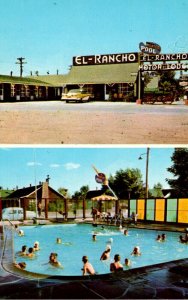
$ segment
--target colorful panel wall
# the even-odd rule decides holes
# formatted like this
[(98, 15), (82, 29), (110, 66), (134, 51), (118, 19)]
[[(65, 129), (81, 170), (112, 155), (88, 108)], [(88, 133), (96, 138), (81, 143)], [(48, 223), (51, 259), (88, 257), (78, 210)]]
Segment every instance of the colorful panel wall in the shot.
[(172, 199), (164, 199), (158, 198), (156, 199), (144, 199), (130, 200), (130, 216), (132, 212), (134, 212), (138, 214), (138, 220), (154, 221), (158, 222), (181, 223), (188, 224), (188, 198)]

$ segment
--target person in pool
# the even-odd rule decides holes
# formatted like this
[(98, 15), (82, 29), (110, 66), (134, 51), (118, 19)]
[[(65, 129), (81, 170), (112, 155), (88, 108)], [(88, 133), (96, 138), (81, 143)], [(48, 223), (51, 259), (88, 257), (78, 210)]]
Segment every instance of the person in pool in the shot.
[(91, 264), (90, 262), (89, 264), (88, 258), (87, 256), (83, 256), (82, 258), (83, 266), (82, 270), (83, 272), (82, 271), (83, 276), (88, 275), (95, 275), (95, 271), (92, 265)]
[(32, 258), (35, 256), (33, 247), (31, 247), (28, 249), (28, 253), (26, 255), (27, 257)]
[(93, 234), (92, 239), (94, 241), (98, 240), (96, 238), (96, 234)]
[(161, 242), (161, 235), (157, 235), (156, 241)]
[(62, 242), (61, 238), (57, 238), (56, 241), (57, 244), (62, 244)]
[(22, 270), (26, 268), (26, 263), (24, 262), (18, 262), (20, 263), (15, 263), (14, 266), (19, 269), (23, 269)]
[(61, 264), (57, 259), (58, 254), (56, 253), (51, 253), (49, 259), (49, 263), (54, 266), (56, 267), (60, 267), (61, 265)]
[(123, 270), (123, 266), (120, 262), (121, 259), (119, 254), (115, 254), (114, 257), (114, 262), (110, 264), (110, 271), (113, 272), (121, 271)]
[(128, 230), (126, 228), (124, 231), (124, 235), (128, 236), (126, 235), (128, 235)]
[(35, 251), (36, 251), (40, 250), (39, 243), (37, 240), (34, 244), (33, 249)]
[(161, 241), (164, 241), (162, 242), (166, 241), (166, 234), (164, 232), (161, 236)]
[(127, 258), (125, 258), (125, 266), (127, 267), (131, 267), (131, 260)]
[(27, 249), (27, 246), (25, 245), (23, 245), (20, 252), (18, 253), (20, 256), (24, 256), (27, 255), (27, 251), (26, 253)]
[(108, 247), (102, 254), (100, 258), (100, 260), (106, 260), (110, 258), (110, 256), (111, 248)]
[(181, 235), (179, 237), (181, 243), (187, 243), (188, 241), (186, 238)]
[(139, 246), (138, 246), (134, 247), (134, 248), (131, 254), (131, 255), (138, 256), (142, 255), (141, 254)]
[(18, 232), (18, 236), (24, 236), (24, 232), (21, 228)]

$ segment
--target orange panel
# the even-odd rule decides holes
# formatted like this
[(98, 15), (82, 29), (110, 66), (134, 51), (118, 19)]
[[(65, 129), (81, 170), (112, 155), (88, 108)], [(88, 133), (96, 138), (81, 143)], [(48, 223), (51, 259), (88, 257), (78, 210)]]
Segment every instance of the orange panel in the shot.
[(188, 223), (188, 199), (184, 198), (186, 199), (179, 199), (178, 204), (178, 223)]
[(188, 223), (188, 211), (179, 211), (178, 216), (178, 223)]
[(138, 219), (144, 220), (142, 219), (144, 219), (145, 205), (145, 200), (143, 199), (138, 199), (137, 202), (137, 209)]
[(179, 199), (178, 204), (178, 210), (185, 210), (183, 211), (188, 210), (188, 199)]
[(165, 204), (165, 200), (163, 199), (156, 199), (156, 207), (155, 220), (158, 221), (164, 221), (164, 216)]

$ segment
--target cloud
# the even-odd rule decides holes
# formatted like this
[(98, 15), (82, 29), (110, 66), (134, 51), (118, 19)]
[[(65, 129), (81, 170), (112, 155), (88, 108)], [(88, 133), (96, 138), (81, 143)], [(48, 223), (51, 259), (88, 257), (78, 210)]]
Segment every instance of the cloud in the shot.
[(41, 166), (43, 164), (36, 162), (29, 162), (28, 161), (27, 166)]
[(59, 164), (53, 163), (49, 165), (51, 166), (49, 167), (54, 168), (59, 168), (61, 166)]
[(80, 168), (80, 164), (76, 164), (76, 163), (69, 162), (69, 163), (64, 164), (65, 169), (68, 170), (76, 169)]

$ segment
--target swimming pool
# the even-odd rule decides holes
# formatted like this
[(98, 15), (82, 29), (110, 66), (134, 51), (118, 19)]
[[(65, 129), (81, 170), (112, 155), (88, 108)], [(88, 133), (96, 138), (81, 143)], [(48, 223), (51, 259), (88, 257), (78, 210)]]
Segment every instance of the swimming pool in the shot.
[[(17, 262), (25, 261), (27, 265), (26, 270), (31, 272), (50, 275), (73, 276), (83, 275), (81, 269), (83, 267), (82, 260), (82, 255), (87, 255), (97, 274), (104, 274), (109, 273), (110, 265), (116, 253), (120, 254), (123, 265), (125, 258), (129, 258), (132, 263), (131, 268), (135, 268), (185, 258), (187, 258), (188, 249), (188, 245), (179, 243), (179, 233), (175, 232), (166, 232), (167, 238), (165, 242), (156, 242), (156, 235), (164, 233), (157, 230), (152, 230), (129, 228), (129, 232), (128, 237), (124, 235), (122, 230), (116, 227), (100, 226), (94, 227), (88, 224), (71, 224), (67, 225), (51, 225), (25, 226), (20, 229), (24, 230), (25, 236), (19, 237), (15, 234), (14, 242), (15, 256)], [(36, 256), (32, 259), (27, 257), (22, 257), (17, 254), (21, 249), (22, 245), (27, 245), (28, 248), (33, 246), (35, 241), (39, 241), (40, 245), (40, 250), (35, 252)], [(58, 255), (58, 259), (61, 263), (64, 269), (54, 267), (49, 264), (49, 257), (51, 252), (56, 252)], [(100, 257), (109, 242), (111, 239), (111, 258), (107, 261), (100, 261)], [(141, 256), (131, 256), (131, 252), (135, 246), (139, 246), (142, 254)], [(63, 244), (57, 244), (56, 239), (61, 238)], [(92, 235), (96, 233), (97, 240), (93, 242)], [(126, 270), (125, 265), (123, 270)]]

